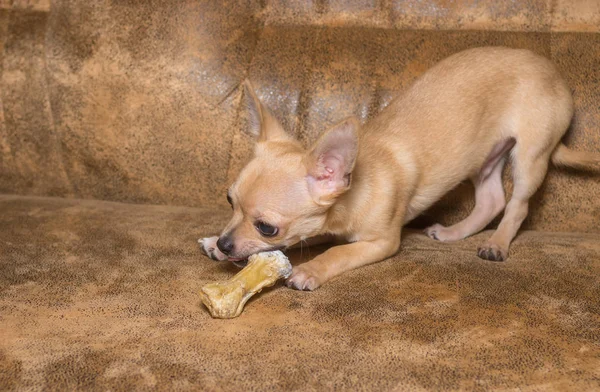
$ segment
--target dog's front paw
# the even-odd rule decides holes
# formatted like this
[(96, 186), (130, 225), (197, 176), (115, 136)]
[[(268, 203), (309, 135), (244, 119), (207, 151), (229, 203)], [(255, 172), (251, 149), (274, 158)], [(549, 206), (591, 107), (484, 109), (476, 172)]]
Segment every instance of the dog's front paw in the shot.
[(508, 249), (503, 249), (499, 246), (493, 243), (489, 242), (479, 247), (477, 253), (479, 257), (485, 260), (494, 261), (506, 261), (508, 254)]
[(286, 285), (291, 288), (299, 290), (313, 291), (322, 285), (325, 281), (322, 274), (320, 274), (309, 262), (293, 268), (292, 274), (286, 281)]
[(211, 237), (207, 238), (202, 238), (198, 240), (200, 246), (204, 253), (212, 259), (216, 261), (222, 261), (227, 260), (228, 257), (219, 250), (217, 246), (217, 242), (219, 237)]

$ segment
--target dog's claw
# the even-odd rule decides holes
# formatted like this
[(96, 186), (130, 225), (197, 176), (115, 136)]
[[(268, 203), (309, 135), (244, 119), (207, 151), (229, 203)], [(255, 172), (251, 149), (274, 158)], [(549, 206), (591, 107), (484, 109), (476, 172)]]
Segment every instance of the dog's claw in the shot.
[(493, 244), (486, 244), (478, 248), (477, 255), (482, 259), (492, 261), (496, 261), (500, 262), (506, 260), (506, 252), (502, 251), (497, 245)]

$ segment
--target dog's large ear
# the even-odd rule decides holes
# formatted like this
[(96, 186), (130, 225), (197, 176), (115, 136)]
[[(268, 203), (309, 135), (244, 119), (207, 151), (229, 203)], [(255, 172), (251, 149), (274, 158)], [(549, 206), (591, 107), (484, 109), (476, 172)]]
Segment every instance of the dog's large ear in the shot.
[(280, 140), (290, 140), (293, 138), (285, 132), (280, 124), (274, 116), (270, 112), (267, 107), (263, 105), (256, 95), (252, 85), (248, 80), (244, 80), (243, 87), (244, 100), (248, 117), (249, 133), (256, 137), (257, 142), (262, 142)]
[(321, 205), (331, 204), (336, 198), (350, 188), (351, 176), (355, 163), (358, 151), (358, 132), (360, 124), (357, 118), (351, 117), (339, 123), (321, 135), (308, 152), (305, 158), (305, 163), (308, 174), (307, 179), (309, 192), (314, 201)]

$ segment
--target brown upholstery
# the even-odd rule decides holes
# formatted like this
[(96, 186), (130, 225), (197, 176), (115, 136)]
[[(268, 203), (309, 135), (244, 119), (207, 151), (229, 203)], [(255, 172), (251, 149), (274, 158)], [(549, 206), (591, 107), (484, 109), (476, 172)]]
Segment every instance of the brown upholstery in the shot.
[[(505, 264), (479, 261), (474, 251), (490, 232), (455, 244), (440, 244), (408, 230), (401, 252), (392, 259), (349, 273), (313, 293), (297, 292), (278, 286), (251, 301), (240, 318), (228, 321), (212, 320), (199, 303), (196, 290), (206, 281), (229, 277), (236, 270), (200, 255), (196, 238), (217, 234), (228, 217), (224, 192), (252, 153), (252, 141), (247, 135), (239, 85), (247, 77), (287, 130), (307, 145), (326, 127), (353, 113), (366, 122), (421, 73), (445, 56), (473, 46), (502, 45), (531, 49), (555, 61), (574, 92), (576, 115), (565, 142), (574, 149), (600, 152), (600, 3), (596, 0), (458, 0), (172, 1), (0, 0), (0, 194), (0, 264), (0, 390), (53, 389), (252, 389), (466, 389), (592, 390), (600, 388), (600, 235), (600, 176), (553, 170), (531, 204), (531, 213)], [(457, 222), (473, 207), (471, 185), (461, 185), (413, 225), (419, 227), (434, 221)], [(164, 205), (158, 206), (111, 203), (106, 201)]]
[[(505, 263), (481, 262), (473, 250), (490, 232), (451, 246), (433, 241), (419, 233), (407, 232), (402, 252), (389, 260), (348, 273), (312, 293), (295, 291), (278, 286), (251, 300), (239, 319), (214, 321), (200, 303), (198, 292), (204, 282), (229, 278), (236, 270), (231, 264), (215, 262), (199, 255), (195, 240), (198, 232), (210, 232), (227, 221), (227, 214), (210, 208), (159, 207), (93, 201), (1, 196), (0, 316), (0, 389), (19, 388), (126, 390), (154, 386), (163, 389), (241, 390), (322, 389), (370, 390), (445, 389), (484, 390), (528, 385), (534, 390), (588, 390), (600, 388), (600, 301), (600, 238), (591, 234), (524, 232), (515, 242), (511, 259)], [(291, 253), (295, 261), (301, 260), (297, 252)]]
[[(16, 1), (0, 9), (2, 71), (0, 133), (0, 191), (7, 193), (62, 196), (133, 202), (198, 206), (225, 204), (225, 190), (251, 154), (251, 142), (244, 132), (244, 115), (240, 103), (240, 82), (248, 76), (256, 86), (260, 97), (268, 104), (287, 129), (307, 144), (328, 126), (349, 115), (355, 114), (365, 121), (380, 111), (394, 96), (431, 65), (450, 54), (469, 47), (485, 45), (504, 45), (531, 49), (556, 61), (574, 91), (577, 112), (567, 143), (575, 148), (600, 151), (600, 61), (600, 7), (597, 1), (557, 2), (550, 8), (548, 0), (512, 1), (400, 1), (374, 7), (365, 1), (306, 2), (224, 3), (192, 0), (181, 2), (139, 2), (43, 1)], [(557, 231), (594, 231), (600, 216), (596, 196), (600, 191), (600, 180), (552, 171), (525, 227), (533, 229)], [(457, 190), (430, 215), (447, 223), (465, 215), (472, 205), (471, 188)]]

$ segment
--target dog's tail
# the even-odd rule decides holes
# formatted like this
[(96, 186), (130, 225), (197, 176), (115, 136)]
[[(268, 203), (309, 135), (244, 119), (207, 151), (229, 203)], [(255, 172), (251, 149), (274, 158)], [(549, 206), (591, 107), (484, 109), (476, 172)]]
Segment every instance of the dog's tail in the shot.
[(564, 144), (560, 143), (554, 151), (551, 157), (552, 163), (557, 166), (564, 167), (571, 167), (577, 169), (589, 171), (600, 171), (600, 153), (583, 152), (572, 150), (565, 146)]

